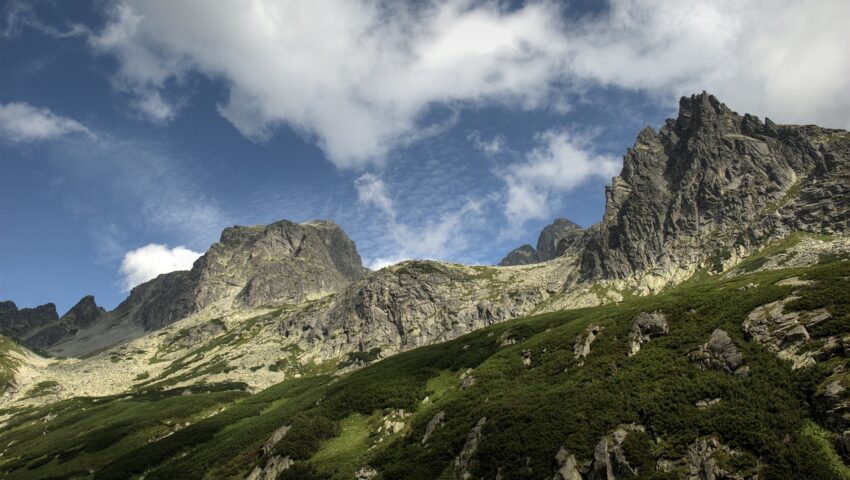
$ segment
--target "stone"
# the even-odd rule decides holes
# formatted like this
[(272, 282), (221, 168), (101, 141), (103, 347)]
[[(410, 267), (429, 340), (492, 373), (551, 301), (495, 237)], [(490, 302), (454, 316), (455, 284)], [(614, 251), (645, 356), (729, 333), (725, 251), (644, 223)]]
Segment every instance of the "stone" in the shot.
[[(719, 442), (714, 436), (697, 438), (693, 444), (689, 446), (686, 458), (687, 480), (757, 480), (759, 475), (745, 476), (737, 472), (729, 471), (722, 467), (718, 461), (718, 456), (730, 459), (740, 455), (740, 453)], [(723, 464), (735, 464), (728, 460)]]
[(292, 425), (284, 425), (275, 430), (272, 434), (263, 445), (262, 450), (265, 455), (270, 454), (275, 446), (284, 438), (290, 429)]
[(582, 477), (578, 469), (575, 457), (571, 454), (563, 447), (561, 447), (555, 457), (557, 464), (557, 470), (552, 480), (582, 480)]
[(700, 409), (706, 409), (717, 404), (721, 401), (721, 398), (713, 398), (709, 399), (698, 400), (695, 404), (695, 406)]
[(256, 466), (245, 480), (276, 480), (282, 472), (290, 468), (293, 463), (289, 456), (274, 455), (268, 459), (264, 467)]
[(434, 432), (438, 426), (442, 426), (445, 422), (445, 411), (440, 411), (427, 423), (425, 433), (422, 439), (422, 445), (426, 444), (428, 440)]
[(477, 450), (482, 438), (482, 430), (487, 421), (487, 417), (482, 417), (470, 431), (468, 434), (463, 448), (454, 461), (453, 476), (456, 480), (469, 480), (472, 476), (472, 471), (478, 465), (473, 456)]
[(361, 468), (355, 472), (355, 480), (370, 480), (378, 475), (378, 471), (371, 467), (366, 466)]
[(647, 313), (642, 311), (634, 320), (629, 335), (629, 347), (628, 356), (632, 356), (639, 352), (642, 343), (646, 343), (652, 338), (669, 334), (669, 325), (667, 320), (663, 313), (659, 312)]
[(622, 444), (630, 432), (642, 432), (646, 429), (641, 425), (629, 424), (620, 426), (609, 436), (604, 437), (599, 441), (594, 449), (593, 460), (587, 476), (587, 480), (615, 480), (636, 477), (639, 472), (628, 463)]
[(697, 351), (691, 353), (689, 357), (692, 362), (696, 363), (699, 368), (705, 370), (722, 370), (730, 373), (734, 373), (744, 366), (744, 361), (743, 356), (726, 331), (721, 329), (715, 329), (712, 333), (707, 342), (700, 347)]
[(573, 350), (574, 352), (574, 358), (578, 361), (578, 365), (582, 366), (586, 358), (591, 352), (591, 346), (592, 344), (600, 333), (602, 329), (599, 325), (589, 325), (583, 333), (576, 337)]

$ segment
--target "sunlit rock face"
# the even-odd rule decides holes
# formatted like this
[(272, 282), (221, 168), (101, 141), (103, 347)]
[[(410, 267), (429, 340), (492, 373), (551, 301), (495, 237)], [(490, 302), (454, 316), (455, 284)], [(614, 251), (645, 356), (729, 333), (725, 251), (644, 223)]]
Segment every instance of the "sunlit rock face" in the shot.
[(607, 205), (603, 220), (592, 232), (582, 254), (581, 268), (585, 278), (627, 280), (648, 292), (687, 278), (697, 267), (716, 264), (721, 271), (727, 261), (732, 262), (769, 240), (795, 230), (830, 233), (847, 231), (850, 217), (850, 139), (847, 132), (812, 126), (778, 125), (767, 119), (763, 122), (753, 115), (738, 115), (708, 93), (681, 98), (678, 119), (669, 119), (659, 131), (646, 127), (625, 155), (622, 172), (606, 190)]

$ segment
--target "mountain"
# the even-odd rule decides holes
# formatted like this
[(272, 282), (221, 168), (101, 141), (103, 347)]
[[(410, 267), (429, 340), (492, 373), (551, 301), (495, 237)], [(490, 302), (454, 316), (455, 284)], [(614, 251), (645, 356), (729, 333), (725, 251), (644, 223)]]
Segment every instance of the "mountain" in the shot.
[(342, 288), (366, 273), (353, 241), (332, 221), (319, 221), (297, 224), (286, 220), (271, 224), (248, 227), (235, 226), (224, 230), (219, 241), (197, 260), (190, 271), (178, 271), (164, 274), (134, 288), (127, 299), (97, 322), (89, 322), (49, 343), (48, 351), (55, 355), (73, 356), (84, 355), (145, 334), (171, 324), (199, 311), (220, 312), (320, 298)]
[(558, 218), (544, 228), (539, 235), (536, 249), (527, 244), (512, 250), (499, 262), (498, 266), (511, 266), (532, 264), (549, 261), (562, 255), (569, 249), (580, 248), (586, 242), (584, 230), (576, 224), (564, 218)]
[(93, 324), (107, 313), (104, 309), (96, 305), (94, 297), (89, 295), (84, 297), (62, 317), (58, 317), (54, 304), (50, 303), (31, 309), (25, 308), (18, 310), (12, 301), (1, 302), (0, 310), (0, 329), (26, 346), (38, 350), (45, 350), (63, 339), (74, 335), (79, 329), (87, 327)]
[[(527, 246), (515, 258), (533, 258), (535, 263), (503, 267), (462, 265), (430, 261), (407, 261), (371, 273), (363, 268), (353, 242), (331, 221), (229, 228), (190, 271), (168, 273), (135, 288), (125, 302), (49, 347), (52, 354), (86, 358), (55, 358), (43, 366), (10, 353), (6, 377), (15, 382), (0, 401), (14, 415), (5, 420), (0, 468), (7, 478), (91, 475), (95, 478), (445, 478), (545, 478), (590, 480), (600, 478), (848, 478), (850, 455), (847, 337), (850, 333), (850, 133), (813, 126), (779, 125), (735, 112), (707, 93), (681, 99), (679, 115), (657, 131), (647, 126), (624, 156), (623, 170), (607, 189), (603, 221), (586, 229), (561, 218), (543, 230), (535, 248)], [(50, 323), (27, 312), (23, 330)]]
[(819, 233), (847, 232), (850, 221), (850, 144), (847, 140), (847, 132), (813, 126), (780, 126), (768, 119), (763, 122), (753, 115), (738, 115), (711, 95), (705, 93), (680, 100), (679, 116), (666, 122), (658, 132), (649, 127), (641, 131), (634, 146), (625, 154), (622, 172), (606, 190), (606, 209), (602, 222), (593, 228), (582, 254), (581, 267), (585, 278), (613, 280), (624, 286), (636, 286), (641, 292), (655, 292), (667, 285), (683, 281), (708, 262), (721, 270), (769, 241), (797, 230)]
[(31, 335), (39, 329), (59, 319), (54, 303), (49, 303), (33, 308), (24, 308), (18, 309), (16, 304), (11, 301), (4, 301), (0, 303), (0, 330), (7, 335), (16, 338), (25, 338)]

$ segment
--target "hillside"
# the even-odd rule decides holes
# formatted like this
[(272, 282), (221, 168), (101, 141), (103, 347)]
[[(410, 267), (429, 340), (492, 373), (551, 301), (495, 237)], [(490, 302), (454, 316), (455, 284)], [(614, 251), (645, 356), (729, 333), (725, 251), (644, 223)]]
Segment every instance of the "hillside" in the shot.
[[(126, 478), (144, 473), (146, 478), (244, 478), (254, 469), (292, 464), (280, 478), (366, 478), (457, 478), (606, 478), (608, 470), (617, 478), (850, 478), (850, 469), (843, 464), (847, 359), (843, 345), (850, 328), (850, 262), (847, 255), (822, 255), (815, 265), (771, 270), (770, 263), (786, 257), (792, 241), (777, 244), (740, 264), (740, 271), (720, 277), (703, 275), (660, 295), (628, 298), (619, 303), (524, 318), (484, 328), (451, 341), (406, 352), (342, 376), (319, 375), (289, 380), (250, 396), (237, 384), (214, 384), (169, 390), (138, 389), (107, 398), (77, 398), (20, 412), (4, 424), (2, 468), (7, 478)], [(796, 366), (794, 357), (811, 359)]]

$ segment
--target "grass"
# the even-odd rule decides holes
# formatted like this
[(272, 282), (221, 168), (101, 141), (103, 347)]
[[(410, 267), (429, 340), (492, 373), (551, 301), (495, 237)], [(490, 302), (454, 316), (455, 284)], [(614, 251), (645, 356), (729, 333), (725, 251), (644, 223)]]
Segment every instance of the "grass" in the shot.
[[(788, 307), (800, 309), (826, 308), (838, 319), (847, 314), (850, 262), (827, 258), (828, 262), (810, 267), (752, 273), (732, 278), (710, 277), (649, 297), (628, 297), (620, 303), (518, 319), (479, 330), (454, 340), (401, 353), (339, 377), (316, 375), (286, 381), (254, 395), (212, 386), (198, 386), (192, 396), (169, 391), (134, 395), (133, 399), (74, 399), (16, 415), (0, 436), (0, 476), (7, 478), (67, 478), (91, 467), (95, 479), (138, 478), (143, 472), (146, 479), (200, 478), (211, 479), (244, 478), (254, 467), (265, 462), (260, 449), (270, 433), (284, 424), (292, 427), (274, 450), (298, 460), (297, 466), (280, 478), (353, 478), (352, 472), (369, 464), (382, 472), (382, 479), (450, 479), (454, 460), (472, 427), (484, 416), (488, 418), (475, 459), (474, 476), (483, 478), (538, 479), (554, 475), (554, 455), (562, 445), (582, 463), (592, 459), (595, 445), (622, 423), (638, 423), (648, 428), (646, 435), (630, 434), (625, 447), (627, 457), (640, 468), (642, 478), (679, 478), (684, 471), (663, 474), (652, 467), (658, 458), (681, 459), (696, 439), (710, 434), (742, 454), (719, 460), (742, 472), (757, 472), (762, 479), (845, 479), (848, 472), (832, 445), (835, 434), (821, 426), (812, 401), (836, 369), (847, 368), (847, 359), (840, 356), (811, 368), (791, 370), (789, 364), (744, 337), (741, 322), (752, 309), (797, 292), (802, 298)], [(748, 378), (698, 369), (686, 359), (717, 328), (724, 328), (739, 347), (751, 372)], [(670, 335), (646, 342), (636, 356), (627, 356), (627, 338), (633, 318), (642, 311), (663, 311), (670, 323)], [(576, 336), (592, 323), (603, 327), (582, 367), (577, 364), (572, 351)], [(401, 409), (408, 413), (402, 433), (384, 437), (376, 431), (382, 417)], [(445, 421), (423, 446), (424, 428), (437, 411), (445, 411)], [(793, 276), (816, 281), (806, 288), (776, 286), (776, 281)], [(459, 389), (460, 374), (471, 367), (477, 383), (465, 390)], [(723, 399), (710, 409), (696, 409), (695, 402), (707, 398)], [(848, 333), (842, 320), (828, 329)], [(522, 351), (531, 351), (531, 365), (524, 365)], [(759, 287), (738, 290), (751, 282)], [(517, 342), (502, 346), (503, 338)]]
[(21, 349), (14, 341), (4, 336), (0, 335), (0, 395), (9, 388), (14, 386), (16, 372), (20, 362), (11, 356), (11, 352), (21, 353)]
[(369, 424), (369, 418), (361, 414), (351, 414), (340, 422), (340, 434), (324, 442), (316, 453), (310, 458), (310, 463), (315, 467), (317, 471), (335, 480), (348, 480), (354, 477), (354, 473), (360, 468), (367, 453), (371, 431)]

